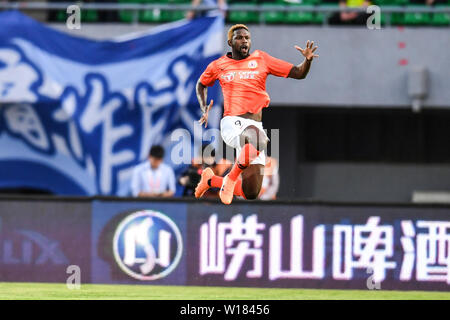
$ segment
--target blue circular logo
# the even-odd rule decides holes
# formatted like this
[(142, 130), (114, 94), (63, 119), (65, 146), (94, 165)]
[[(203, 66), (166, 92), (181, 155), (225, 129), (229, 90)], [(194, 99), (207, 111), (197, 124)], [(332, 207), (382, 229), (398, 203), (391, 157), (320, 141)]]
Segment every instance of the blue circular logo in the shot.
[(125, 273), (134, 278), (140, 280), (157, 280), (165, 277), (175, 269), (181, 258), (183, 247), (181, 234), (175, 223), (168, 217), (160, 212), (149, 210), (143, 210), (131, 214), (124, 219), (118, 226), (114, 235), (113, 242), (114, 257), (118, 265)]

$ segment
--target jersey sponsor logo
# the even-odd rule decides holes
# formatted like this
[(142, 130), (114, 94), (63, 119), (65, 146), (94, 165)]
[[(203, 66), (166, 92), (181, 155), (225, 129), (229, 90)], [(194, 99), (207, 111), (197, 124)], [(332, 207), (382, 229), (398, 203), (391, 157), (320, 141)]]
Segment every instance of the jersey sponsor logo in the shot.
[(235, 76), (236, 72), (229, 72), (221, 76), (222, 79), (224, 79), (224, 81), (229, 82), (233, 81)]
[(170, 274), (176, 267), (180, 261), (183, 249), (182, 239), (180, 231), (175, 223), (167, 216), (159, 212), (151, 210), (143, 210), (128, 215), (119, 225), (114, 235), (113, 246), (115, 259), (120, 268), (131, 277), (140, 280), (155, 280), (163, 278)]
[(256, 61), (254, 60), (248, 62), (248, 67), (252, 69), (258, 68), (257, 67), (258, 65)]
[[(240, 80), (255, 79), (256, 79), (256, 76), (259, 75), (259, 71), (241, 71), (237, 72), (237, 76), (238, 76)], [(236, 76), (236, 72), (229, 72), (225, 74), (220, 77), (226, 82), (230, 82), (234, 80)]]
[(257, 77), (255, 76), (259, 74), (259, 71), (241, 71), (237, 74), (239, 74), (239, 79), (254, 79)]

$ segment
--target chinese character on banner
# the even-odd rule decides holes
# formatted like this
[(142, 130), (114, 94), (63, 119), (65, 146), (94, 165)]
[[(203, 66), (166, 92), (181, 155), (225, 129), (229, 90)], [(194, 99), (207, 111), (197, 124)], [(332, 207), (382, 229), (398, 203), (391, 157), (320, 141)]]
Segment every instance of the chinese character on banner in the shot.
[[(208, 223), (203, 223), (200, 229), (200, 274), (224, 274), (224, 279), (228, 281), (235, 280), (240, 272), (244, 262), (247, 257), (251, 257), (253, 268), (245, 273), (248, 278), (260, 278), (262, 275), (262, 265), (263, 253), (262, 254), (263, 236), (257, 233), (265, 229), (265, 224), (258, 223), (256, 214), (247, 217), (244, 222), (243, 216), (239, 214), (232, 217), (230, 222), (218, 222), (217, 213), (210, 217)], [(232, 258), (227, 260), (227, 256)]]
[(287, 248), (282, 243), (282, 228), (281, 224), (277, 224), (270, 227), (269, 272), (269, 280), (275, 280), (279, 278), (312, 279), (323, 279), (325, 270), (325, 225), (320, 225), (316, 226), (313, 232), (312, 255), (312, 271), (305, 271), (303, 258), (304, 256), (303, 248), (304, 240), (304, 234), (303, 215), (298, 215), (291, 219), (290, 242), (290, 271), (283, 270), (281, 265), (283, 248)]
[(401, 221), (401, 227), (403, 235), (400, 239), (403, 251), (403, 257), (402, 266), (401, 266), (399, 279), (402, 281), (409, 281), (412, 279), (412, 275), (414, 267), (415, 259), (415, 251), (414, 238), (416, 234), (414, 227), (413, 222), (409, 220)]
[[(427, 229), (427, 232), (416, 232), (412, 221), (402, 221), (402, 226), (403, 236), (401, 240), (404, 256), (400, 276), (400, 280), (405, 281), (411, 280), (414, 268), (414, 261), (416, 264), (416, 280), (421, 281), (437, 281), (450, 283), (450, 222), (444, 221), (427, 221), (419, 220), (417, 223), (417, 228)], [(414, 245), (414, 236), (416, 236), (416, 248)]]
[(395, 269), (396, 263), (392, 261), (388, 261), (388, 258), (392, 258), (394, 253), (393, 232), (393, 226), (389, 225), (379, 226), (380, 217), (369, 217), (365, 225), (335, 225), (333, 229), (333, 278), (340, 280), (349, 280), (353, 278), (353, 268), (373, 270), (373, 280), (379, 283), (385, 279), (387, 269)]

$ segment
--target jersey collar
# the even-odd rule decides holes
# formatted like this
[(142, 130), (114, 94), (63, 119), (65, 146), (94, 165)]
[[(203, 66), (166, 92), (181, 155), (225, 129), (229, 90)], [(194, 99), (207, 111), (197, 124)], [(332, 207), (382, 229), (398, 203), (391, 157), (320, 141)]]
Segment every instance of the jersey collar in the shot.
[(234, 61), (239, 62), (247, 59), (251, 57), (252, 55), (253, 54), (249, 54), (246, 58), (239, 60), (234, 60), (232, 57), (232, 52), (227, 52), (226, 57)]

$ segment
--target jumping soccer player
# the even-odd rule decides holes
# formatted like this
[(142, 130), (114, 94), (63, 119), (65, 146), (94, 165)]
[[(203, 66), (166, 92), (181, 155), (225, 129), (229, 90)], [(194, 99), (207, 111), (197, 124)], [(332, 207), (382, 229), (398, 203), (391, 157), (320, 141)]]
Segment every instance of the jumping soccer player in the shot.
[[(238, 24), (231, 27), (228, 32), (228, 44), (233, 50), (220, 58), (210, 63), (197, 82), (196, 91), (200, 106), (203, 114), (199, 121), (207, 127), (208, 113), (213, 104), (212, 100), (207, 106), (207, 87), (214, 85), (215, 80), (219, 79), (224, 98), (224, 113), (220, 125), (222, 138), (226, 144), (236, 149), (237, 153), (237, 159), (228, 175), (224, 177), (215, 176), (211, 169), (206, 169), (202, 172), (201, 179), (195, 190), (195, 196), (199, 198), (211, 187), (221, 188), (219, 194), (221, 201), (225, 204), (231, 204), (234, 195), (241, 196), (247, 199), (256, 199), (260, 191), (263, 178), (265, 162), (265, 150), (269, 140), (262, 127), (262, 109), (269, 106), (270, 99), (265, 87), (266, 78), (270, 74), (280, 77), (288, 77), (296, 79), (304, 79), (308, 73), (313, 58), (319, 56), (314, 53), (318, 46), (313, 48), (314, 42), (307, 41), (305, 50), (295, 45), (296, 50), (301, 52), (305, 59), (300, 65), (295, 65), (273, 57), (261, 50), (257, 50), (250, 54), (251, 38), (248, 27), (242, 24)], [(238, 178), (242, 172), (242, 179)]]

